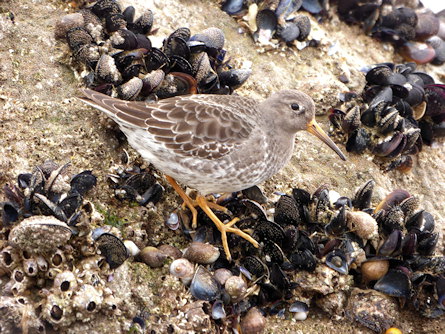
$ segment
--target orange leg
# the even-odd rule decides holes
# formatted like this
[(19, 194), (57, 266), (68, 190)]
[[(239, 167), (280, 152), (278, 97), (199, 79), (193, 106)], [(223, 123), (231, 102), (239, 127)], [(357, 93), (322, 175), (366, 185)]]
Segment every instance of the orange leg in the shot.
[(172, 177), (165, 175), (167, 180), (184, 201), (183, 205), (188, 207), (192, 213), (192, 228), (197, 228), (197, 211), (195, 207), (198, 206), (203, 210), (214, 223), (221, 233), (222, 243), (226, 256), (229, 261), (231, 260), (231, 256), (228, 244), (227, 237), (227, 232), (234, 233), (252, 243), (255, 247), (259, 247), (259, 243), (248, 234), (235, 227), (231, 227), (240, 219), (236, 218), (225, 224), (217, 217), (211, 209), (227, 212), (227, 208), (221, 206), (215, 203), (207, 201), (204, 196), (197, 196), (197, 200), (193, 200), (186, 194)]
[(187, 206), (190, 210), (192, 214), (192, 228), (196, 230), (197, 224), (197, 211), (195, 207), (197, 206), (194, 200), (191, 199), (183, 190), (171, 176), (165, 175), (165, 176), (167, 180), (183, 200), (184, 201), (183, 206)]
[[(190, 210), (192, 214), (192, 228), (196, 230), (197, 224), (197, 212), (196, 207), (199, 206), (195, 200), (191, 199), (177, 183), (173, 178), (167, 175), (165, 175), (165, 176), (167, 180), (183, 200), (183, 208), (188, 207)], [(216, 210), (228, 213), (228, 209), (215, 203), (211, 202), (207, 202), (208, 206), (213, 209)]]
[(227, 258), (231, 262), (231, 256), (228, 244), (227, 237), (227, 233), (230, 232), (235, 234), (245, 239), (251, 243), (256, 247), (259, 247), (259, 243), (248, 234), (235, 227), (232, 227), (235, 223), (239, 221), (239, 218), (234, 218), (229, 222), (225, 224), (215, 215), (208, 205), (209, 202), (202, 196), (198, 196), (196, 201), (199, 206), (207, 215), (214, 223), (218, 229), (221, 233), (222, 244)]

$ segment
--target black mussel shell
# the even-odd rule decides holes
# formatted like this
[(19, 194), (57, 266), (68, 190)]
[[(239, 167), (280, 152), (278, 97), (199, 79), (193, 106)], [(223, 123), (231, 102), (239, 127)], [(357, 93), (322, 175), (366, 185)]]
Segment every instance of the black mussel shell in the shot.
[(390, 233), (388, 237), (385, 241), (380, 247), (378, 251), (377, 255), (382, 256), (395, 256), (399, 254), (402, 246), (402, 233), (400, 230), (396, 229)]
[(340, 129), (341, 127), (341, 125), (345, 116), (345, 112), (339, 109), (333, 108), (328, 112), (330, 112), (328, 117), (330, 122), (334, 128), (335, 129)]
[(93, 5), (91, 9), (93, 13), (100, 17), (105, 17), (109, 15), (121, 13), (121, 8), (117, 2), (113, 0), (99, 0)]
[(239, 13), (243, 8), (243, 6), (244, 0), (226, 0), (222, 5), (221, 9), (230, 15), (235, 15)]
[(342, 206), (335, 217), (325, 226), (325, 232), (329, 235), (333, 235), (337, 236), (341, 235), (347, 230), (346, 219), (346, 211), (345, 206)]
[(410, 233), (406, 234), (403, 240), (402, 249), (402, 255), (405, 257), (409, 257), (413, 256), (416, 250), (417, 246), (417, 234), (413, 232), (408, 232)]
[(112, 46), (117, 49), (127, 50), (131, 50), (136, 49), (138, 45), (138, 41), (136, 36), (132, 31), (125, 29), (118, 29), (111, 37)]
[(273, 263), (270, 271), (270, 275), (269, 279), (272, 284), (280, 289), (289, 289), (291, 286), (289, 279), (286, 274), (280, 267), (277, 263)]
[(394, 67), (394, 72), (399, 73), (403, 75), (408, 78), (411, 73), (415, 70), (417, 66), (416, 63), (412, 62), (407, 62), (409, 63), (401, 64), (396, 64)]
[(298, 41), (303, 41), (307, 39), (311, 31), (311, 26), (310, 21), (308, 17), (304, 15), (297, 15), (293, 20), (299, 29), (300, 32), (297, 38)]
[(289, 43), (297, 39), (300, 34), (300, 30), (298, 26), (295, 23), (291, 22), (282, 26), (278, 26), (276, 34), (280, 39), (287, 43)]
[(395, 97), (400, 97), (398, 98), (406, 99), (409, 95), (409, 89), (404, 85), (393, 84), (392, 86), (391, 84), (391, 88)]
[(256, 21), (258, 29), (258, 31), (263, 30), (267, 30), (272, 32), (276, 30), (278, 21), (277, 22), (277, 17), (275, 13), (272, 10), (268, 9), (264, 9), (259, 12), (256, 17)]
[[(317, 0), (303, 0), (302, 3), (302, 8), (306, 11), (314, 15), (319, 14), (326, 10), (326, 8), (323, 8), (326, 6), (326, 2), (324, 2)], [(297, 3), (299, 2), (301, 1), (297, 1)]]
[(22, 173), (24, 174), (19, 174), (17, 178), (18, 186), (22, 189), (24, 189), (30, 186), (31, 182), (32, 174), (30, 173)]
[(268, 272), (268, 268), (267, 267), (258, 257), (254, 256), (245, 256), (247, 257), (243, 257), (240, 261), (241, 266), (242, 266), (252, 275), (256, 277), (260, 277), (264, 275)]
[(414, 113), (412, 108), (410, 104), (404, 100), (403, 99), (399, 99), (394, 106), (395, 109), (397, 109), (401, 117), (413, 117)]
[(296, 245), (298, 240), (299, 232), (297, 227), (293, 225), (288, 225), (284, 227), (285, 237), (283, 241), (283, 249), (287, 251), (290, 250), (296, 249)]
[(346, 207), (352, 208), (352, 202), (350, 198), (345, 196), (342, 196), (338, 198), (336, 202), (335, 200), (334, 207), (335, 209), (339, 209), (345, 206)]
[(428, 212), (424, 210), (420, 210), (414, 214), (407, 220), (405, 225), (407, 230), (409, 231), (412, 229), (416, 229), (422, 232), (431, 232), (434, 230), (435, 226), (435, 221), (433, 216)]
[(236, 89), (238, 88), (248, 79), (252, 72), (250, 69), (229, 69), (231, 70), (224, 71), (220, 73), (219, 74), (219, 80), (221, 85), (230, 87), (232, 89)]
[(86, 29), (85, 29), (81, 27), (74, 27), (67, 31), (66, 37), (69, 45), (72, 50), (76, 50), (82, 46), (85, 45), (93, 43), (93, 39)]
[[(207, 75), (199, 82), (198, 87), (198, 91), (201, 93), (210, 93), (215, 92), (215, 94), (219, 93), (218, 90), (220, 87), (219, 79), (217, 74), (212, 71), (209, 71)], [(230, 92), (224, 92), (221, 94), (227, 94)]]
[(388, 234), (395, 230), (403, 230), (404, 224), (404, 214), (400, 207), (399, 206), (396, 206), (389, 208), (386, 212), (382, 222), (381, 221), (381, 226), (384, 232)]
[(128, 23), (132, 23), (134, 22), (135, 14), (135, 8), (133, 6), (130, 6), (126, 7), (122, 14), (127, 22)]
[(316, 253), (317, 249), (314, 242), (313, 241), (305, 231), (299, 231), (299, 234), (297, 243), (296, 248), (299, 250), (308, 250), (314, 254)]
[(170, 57), (170, 71), (175, 72), (181, 72), (189, 75), (193, 75), (193, 69), (191, 64), (183, 57), (176, 55), (174, 55)]
[(431, 123), (425, 120), (422, 120), (418, 122), (418, 125), (421, 131), (421, 135), (422, 143), (427, 144), (425, 145), (431, 146), (433, 142), (434, 139), (433, 128)]
[(445, 308), (445, 277), (441, 276), (443, 277), (439, 277), (436, 283), (436, 291), (438, 298), (439, 305), (443, 308)]
[(11, 226), (12, 223), (16, 222), (19, 218), (19, 210), (16, 206), (15, 204), (8, 202), (2, 202), (4, 203), (0, 203), (0, 213), (2, 217), (2, 227), (7, 227)]
[(259, 221), (267, 220), (267, 215), (264, 209), (260, 204), (255, 201), (247, 199), (244, 199), (239, 202), (246, 208), (246, 212), (245, 214), (250, 216)]
[(418, 85), (412, 85), (412, 87), (409, 91), (408, 95), (404, 100), (410, 104), (412, 106), (416, 106), (420, 104), (423, 101), (424, 97), (424, 88)]
[(306, 249), (302, 251), (298, 250), (290, 255), (289, 257), (289, 261), (290, 261), (294, 269), (299, 270), (305, 270), (310, 272), (315, 270), (317, 264), (317, 260), (316, 258), (310, 250)]
[[(370, 142), (370, 136), (368, 132), (363, 128), (359, 128), (350, 135), (346, 143), (346, 148), (347, 152), (355, 153), (360, 154), (364, 152), (368, 146)], [(362, 123), (363, 121), (363, 116), (362, 118)]]
[(359, 210), (362, 210), (370, 207), (371, 203), (372, 195), (375, 184), (375, 180), (369, 180), (357, 190), (352, 201), (352, 203), (353, 207)]
[(66, 217), (69, 218), (73, 216), (78, 209), (82, 204), (83, 200), (81, 195), (76, 191), (72, 192), (70, 192), (58, 205), (59, 208), (64, 212)]
[(137, 35), (136, 33), (137, 47), (139, 49), (144, 49), (149, 50), (153, 47), (152, 46), (150, 39), (146, 36), (138, 33)]
[(326, 255), (325, 264), (332, 269), (333, 269), (338, 272), (345, 275), (348, 274), (349, 269), (348, 266), (347, 259), (345, 254), (341, 249), (336, 249)]
[(422, 232), (418, 235), (418, 237), (417, 252), (422, 255), (428, 256), (433, 254), (435, 250), (438, 241), (439, 235), (438, 233)]
[(216, 50), (222, 50), (224, 46), (225, 40), (224, 32), (220, 29), (215, 27), (211, 27), (206, 29), (201, 32), (190, 37), (190, 41), (196, 41), (203, 42), (206, 46), (208, 50), (206, 50), (212, 54), (214, 54)]
[(190, 285), (190, 291), (193, 296), (199, 300), (212, 301), (219, 298), (221, 292), (219, 284), (211, 273), (203, 266), (199, 266), (196, 270)]
[(413, 72), (412, 75), (415, 75), (422, 79), (424, 87), (428, 85), (433, 85), (435, 83), (433, 78), (429, 75), (427, 73), (421, 72)]
[(427, 104), (425, 115), (430, 116), (435, 123), (439, 123), (445, 120), (445, 85), (429, 85), (425, 87), (425, 97)]
[(188, 45), (186, 40), (181, 37), (178, 36), (174, 36), (170, 35), (168, 39), (165, 41), (163, 49), (164, 52), (169, 58), (174, 55), (184, 57), (182, 58), (188, 59), (190, 56), (190, 49)]
[(192, 94), (197, 94), (197, 82), (192, 76), (185, 73), (179, 72), (171, 72), (165, 76), (164, 81), (158, 86), (154, 92), (158, 98), (166, 98), (174, 96)]
[(393, 91), (390, 86), (371, 86), (365, 90), (364, 95), (365, 100), (369, 103), (371, 109), (372, 109), (382, 102), (386, 102), (385, 103), (382, 107), (382, 109), (386, 107), (386, 103), (391, 103), (393, 99)]
[[(413, 216), (415, 212), (417, 212), (419, 205), (420, 205), (418, 197), (414, 196), (412, 196), (407, 198), (400, 203), (400, 207), (403, 212), (405, 216), (405, 221), (407, 222), (409, 218)], [(405, 222), (405, 227), (407, 227), (406, 223)], [(408, 227), (407, 230), (409, 230)], [(434, 229), (434, 224), (433, 227)]]
[(242, 190), (242, 192), (243, 196), (247, 198), (260, 204), (266, 204), (267, 202), (267, 197), (266, 197), (258, 186), (252, 186), (252, 187)]
[(98, 236), (95, 240), (101, 253), (105, 258), (106, 261), (109, 265), (112, 270), (120, 266), (129, 256), (127, 249), (121, 239), (114, 235), (109, 233), (103, 233)]
[(142, 65), (143, 67), (143, 57), (148, 53), (148, 49), (131, 49), (133, 50), (129, 50), (116, 53), (113, 56), (115, 60), (116, 64), (120, 70), (124, 70), (128, 67), (132, 65)]
[(152, 91), (158, 87), (164, 79), (166, 73), (162, 70), (156, 70), (147, 74), (142, 77), (143, 86), (141, 92), (141, 96), (145, 96), (149, 95)]
[(262, 253), (266, 256), (269, 261), (267, 262), (282, 264), (285, 260), (286, 258), (284, 253), (280, 246), (277, 243), (269, 241), (266, 241), (262, 249)]
[(81, 172), (81, 173), (76, 175), (71, 179), (70, 184), (72, 190), (74, 190), (82, 196), (83, 196), (97, 184), (97, 180), (96, 176), (92, 175), (92, 171), (86, 171)]
[(134, 23), (130, 25), (130, 29), (134, 32), (136, 33), (140, 33), (145, 35), (149, 33), (150, 32), (153, 25), (154, 18), (153, 14), (151, 10), (147, 9), (142, 14)]
[(172, 32), (168, 38), (168, 39), (175, 38), (179, 38), (187, 42), (190, 39), (191, 35), (190, 29), (186, 27), (183, 27), (176, 29), (173, 33)]
[(300, 211), (298, 207), (297, 208), (297, 203), (293, 197), (286, 195), (282, 195), (276, 204), (274, 216), (274, 221), (282, 226), (290, 224), (297, 226), (301, 222)]
[(59, 207), (57, 203), (54, 202), (49, 199), (44, 195), (39, 193), (35, 193), (34, 196), (38, 201), (33, 200), (33, 204), (32, 209), (34, 214), (52, 215), (58, 219), (64, 222), (66, 222), (68, 217), (65, 214), (61, 207)]
[(162, 67), (169, 66), (169, 59), (165, 54), (164, 52), (157, 48), (152, 48), (145, 58), (145, 61), (147, 72), (150, 72), (158, 69)]
[(309, 205), (309, 204), (311, 200), (311, 196), (309, 192), (303, 189), (298, 188), (294, 188), (292, 191), (292, 195), (296, 201), (299, 205)]
[(358, 107), (355, 107), (348, 111), (342, 121), (341, 126), (343, 130), (346, 134), (348, 134), (358, 129), (361, 124), (360, 120), (361, 114), (360, 116), (360, 111)]
[(159, 183), (155, 183), (150, 187), (142, 194), (141, 194), (140, 198), (136, 198), (137, 201), (139, 205), (144, 206), (150, 202), (154, 204), (158, 203), (162, 197), (164, 193), (164, 188)]
[(393, 136), (378, 143), (376, 143), (371, 152), (377, 156), (386, 157), (394, 157), (401, 153), (406, 143), (406, 139), (402, 132), (395, 132)]
[(400, 119), (397, 109), (393, 108), (394, 107), (389, 107), (384, 111), (384, 115), (382, 114), (378, 116), (382, 117), (377, 121), (377, 128), (380, 133), (384, 135), (386, 135), (395, 130), (398, 125), (398, 122)]
[(265, 220), (258, 223), (255, 228), (255, 234), (258, 238), (258, 240), (262, 240), (275, 242), (281, 244), (282, 242), (285, 238), (285, 234), (283, 229), (279, 224), (269, 221)]
[(404, 271), (394, 269), (390, 269), (388, 273), (379, 280), (378, 280), (374, 286), (374, 289), (385, 294), (396, 297), (408, 299), (410, 295), (411, 283), (407, 275)]
[(219, 300), (217, 300), (213, 303), (211, 312), (212, 318), (212, 319), (216, 320), (221, 319), (225, 319), (226, 317), (226, 312), (224, 308), (224, 304), (223, 301)]
[(315, 221), (319, 223), (323, 222), (322, 221), (325, 216), (325, 214), (330, 212), (330, 208), (329, 191), (328, 189), (321, 189), (321, 190), (317, 195), (317, 190), (314, 194), (313, 199), (316, 204), (315, 217)]
[(119, 13), (120, 14), (113, 14), (106, 17), (106, 28), (109, 33), (115, 32), (116, 31), (120, 29), (125, 29), (127, 25), (127, 21), (123, 15)]
[(269, 302), (273, 302), (282, 299), (284, 295), (284, 291), (276, 287), (273, 284), (260, 282), (257, 284), (261, 287), (259, 295), (260, 302), (264, 303)]
[(368, 84), (375, 85), (383, 85), (381, 86), (392, 84), (389, 82), (389, 78), (393, 75), (393, 72), (388, 66), (384, 65), (379, 65), (381, 66), (377, 66), (372, 69), (367, 73), (365, 78)]

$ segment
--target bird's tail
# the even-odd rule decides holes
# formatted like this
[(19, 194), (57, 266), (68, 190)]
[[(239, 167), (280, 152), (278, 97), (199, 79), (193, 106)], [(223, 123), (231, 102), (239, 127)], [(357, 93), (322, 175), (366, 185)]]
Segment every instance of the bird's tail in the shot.
[(145, 120), (149, 111), (144, 102), (127, 101), (114, 98), (90, 89), (81, 89), (81, 91), (85, 97), (79, 97), (80, 100), (89, 105), (104, 112), (108, 116), (118, 123), (121, 128), (146, 128)]
[(114, 105), (115, 99), (109, 96), (93, 90), (89, 89), (80, 89), (81, 93), (85, 96), (78, 97), (78, 99), (87, 104), (95, 108), (100, 110), (115, 120), (117, 113), (120, 111)]

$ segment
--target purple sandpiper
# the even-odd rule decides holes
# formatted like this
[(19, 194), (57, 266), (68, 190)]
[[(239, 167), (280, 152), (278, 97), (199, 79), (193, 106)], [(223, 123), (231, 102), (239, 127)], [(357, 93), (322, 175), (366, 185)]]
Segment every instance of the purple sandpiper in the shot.
[[(232, 232), (247, 240), (257, 247), (259, 243), (247, 233), (234, 227), (238, 217), (227, 223), (222, 223), (210, 209), (222, 209), (214, 203), (207, 201), (203, 195), (214, 193), (241, 191), (266, 180), (278, 172), (290, 159), (293, 153), (296, 132), (306, 130), (318, 137), (330, 147), (345, 161), (345, 156), (314, 120), (315, 108), (313, 100), (305, 93), (295, 90), (285, 90), (275, 93), (261, 103), (251, 98), (232, 95), (218, 95), (202, 94), (178, 96), (160, 100), (154, 103), (120, 100), (89, 89), (83, 89), (82, 101), (102, 111), (115, 121), (126, 136), (130, 145), (140, 153), (143, 158), (165, 174), (169, 182), (182, 198), (193, 214), (192, 226), (197, 227), (197, 212), (195, 207), (199, 206), (212, 220), (221, 233), (223, 246), (227, 259), (231, 259), (226, 233)], [(196, 189), (200, 193), (195, 200), (190, 199), (174, 180)]]

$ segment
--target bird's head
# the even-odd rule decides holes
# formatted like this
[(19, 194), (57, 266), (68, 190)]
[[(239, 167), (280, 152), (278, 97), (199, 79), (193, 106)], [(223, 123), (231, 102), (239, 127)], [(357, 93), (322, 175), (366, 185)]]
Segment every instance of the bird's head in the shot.
[(279, 129), (285, 131), (290, 134), (294, 134), (298, 131), (305, 130), (316, 136), (326, 144), (339, 155), (341, 159), (346, 160), (345, 156), (337, 146), (322, 129), (315, 120), (315, 105), (311, 97), (304, 93), (296, 90), (283, 90), (272, 95), (261, 104), (265, 108), (264, 112), (268, 115), (269, 120), (277, 125)]

